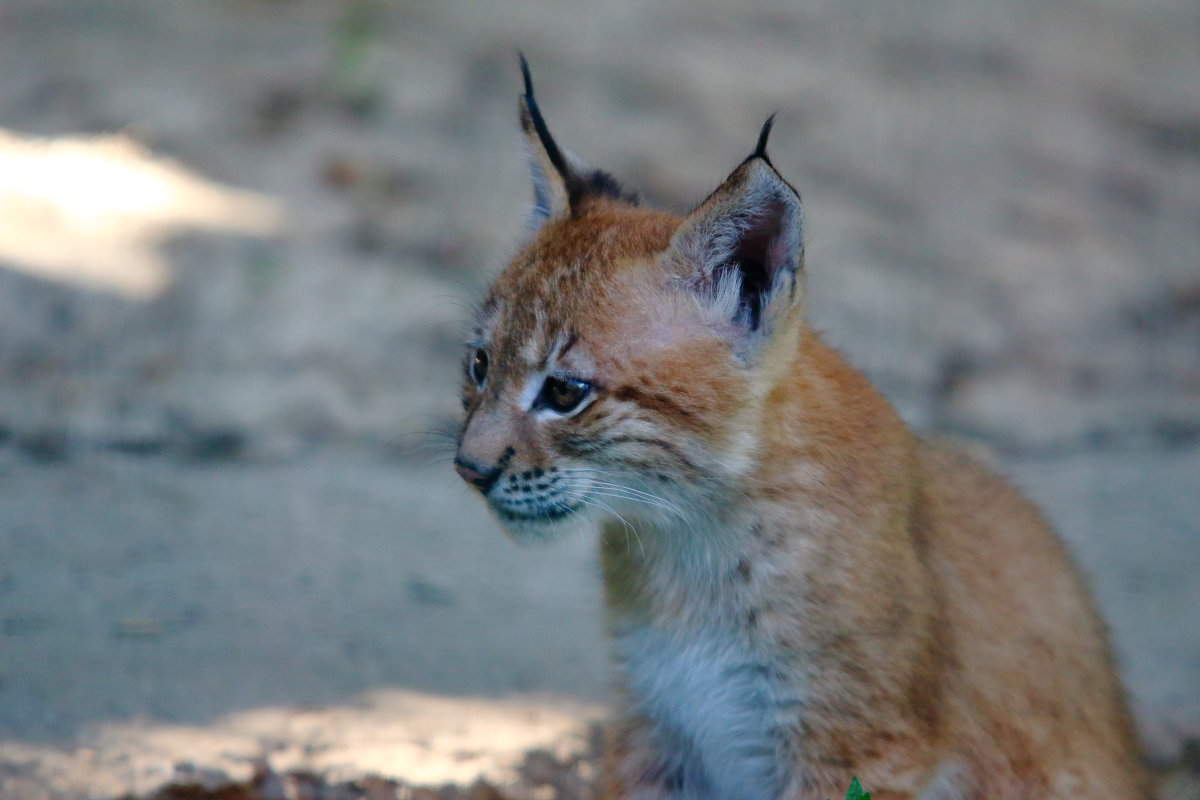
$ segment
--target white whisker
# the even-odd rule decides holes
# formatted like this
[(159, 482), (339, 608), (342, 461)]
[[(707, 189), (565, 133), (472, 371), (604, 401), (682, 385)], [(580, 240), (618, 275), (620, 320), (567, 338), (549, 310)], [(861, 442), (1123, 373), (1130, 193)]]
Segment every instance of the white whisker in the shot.
[(632, 533), (638, 544), (640, 553), (643, 559), (646, 557), (645, 550), (641, 539), (635, 527), (630, 523), (614, 509), (601, 501), (585, 498), (580, 502), (588, 506), (598, 508), (611, 514), (617, 518), (624, 526), (628, 548), (630, 532)]
[(608, 491), (601, 489), (594, 489), (588, 492), (588, 496), (602, 496), (626, 500), (661, 509), (670, 512), (682, 520), (686, 520), (686, 516), (682, 510), (666, 501), (660, 501), (653, 499), (616, 491)]

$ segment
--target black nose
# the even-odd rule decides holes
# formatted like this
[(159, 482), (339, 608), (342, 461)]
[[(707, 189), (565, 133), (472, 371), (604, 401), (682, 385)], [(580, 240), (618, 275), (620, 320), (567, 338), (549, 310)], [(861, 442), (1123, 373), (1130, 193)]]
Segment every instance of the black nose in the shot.
[(460, 458), (455, 458), (454, 466), (459, 475), (467, 482), (485, 494), (489, 491), (502, 471), (501, 467), (496, 467), (489, 470), (485, 470)]

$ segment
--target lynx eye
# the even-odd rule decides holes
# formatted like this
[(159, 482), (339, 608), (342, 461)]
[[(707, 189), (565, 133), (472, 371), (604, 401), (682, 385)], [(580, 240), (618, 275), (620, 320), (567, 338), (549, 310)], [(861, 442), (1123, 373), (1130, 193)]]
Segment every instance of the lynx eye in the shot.
[(553, 377), (547, 377), (544, 383), (540, 395), (541, 402), (547, 407), (559, 413), (567, 413), (575, 409), (586, 398), (592, 387), (588, 382), (572, 379), (564, 379)]
[(489, 364), (489, 358), (485, 350), (481, 349), (476, 349), (473, 360), (470, 366), (470, 373), (477, 385), (482, 385), (487, 376)]

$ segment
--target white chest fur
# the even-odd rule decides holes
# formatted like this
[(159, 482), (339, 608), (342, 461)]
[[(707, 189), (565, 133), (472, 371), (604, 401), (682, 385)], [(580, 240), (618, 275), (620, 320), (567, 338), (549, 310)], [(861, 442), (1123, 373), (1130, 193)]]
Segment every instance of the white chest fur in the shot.
[(616, 651), (637, 711), (650, 721), (664, 766), (677, 777), (680, 800), (764, 799), (777, 796), (786, 779), (779, 726), (779, 711), (796, 700), (785, 693), (775, 670), (751, 645), (744, 633), (723, 625), (713, 624), (694, 631), (668, 630), (642, 625), (617, 633)]

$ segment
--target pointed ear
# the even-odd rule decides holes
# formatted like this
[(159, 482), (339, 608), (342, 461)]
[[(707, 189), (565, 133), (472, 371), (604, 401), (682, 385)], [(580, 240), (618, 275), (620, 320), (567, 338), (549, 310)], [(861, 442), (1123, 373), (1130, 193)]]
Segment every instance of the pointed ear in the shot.
[(727, 318), (749, 333), (766, 327), (798, 297), (803, 264), (801, 199), (795, 189), (776, 172), (764, 149), (772, 122), (769, 118), (760, 137), (758, 148), (695, 210), (686, 217), (672, 238), (671, 248), (689, 273), (688, 284)]
[(637, 205), (636, 195), (624, 192), (616, 180), (606, 172), (590, 168), (575, 156), (559, 147), (548, 130), (535, 98), (528, 64), (523, 54), (518, 54), (524, 82), (524, 93), (519, 100), (519, 118), (530, 161), (534, 192), (534, 204), (530, 217), (530, 227), (536, 228), (548, 220), (559, 219), (577, 211), (589, 198), (606, 197)]

